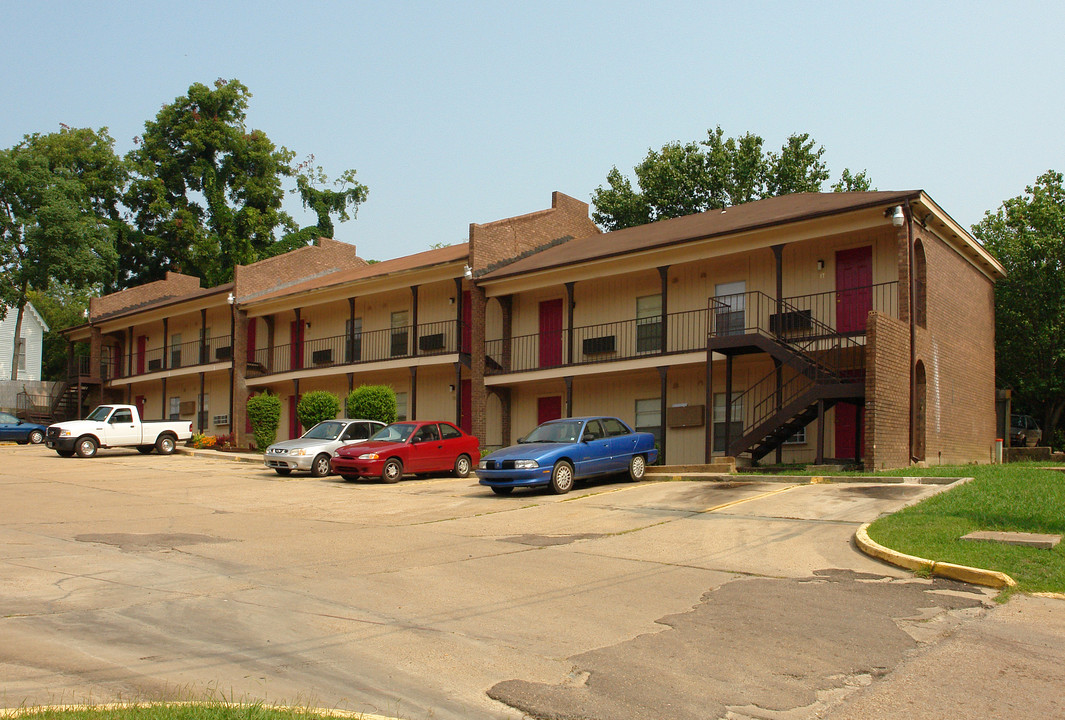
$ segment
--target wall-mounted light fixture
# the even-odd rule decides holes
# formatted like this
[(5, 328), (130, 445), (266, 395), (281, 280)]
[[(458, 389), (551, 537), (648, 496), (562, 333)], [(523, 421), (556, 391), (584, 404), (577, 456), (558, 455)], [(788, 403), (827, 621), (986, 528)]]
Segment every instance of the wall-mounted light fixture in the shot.
[(885, 216), (890, 217), (894, 227), (901, 227), (905, 221), (905, 215), (902, 206), (898, 205), (893, 208), (888, 208), (885, 212)]
[(823, 271), (825, 268), (825, 262), (823, 259), (819, 259), (818, 261), (817, 259), (816, 266), (818, 271)]
[(473, 279), (473, 273), (472, 269), (470, 265), (466, 264), (464, 267), (464, 277), (468, 280)]
[(454, 392), (455, 390), (456, 389), (454, 384), (449, 384), (448, 386), (449, 392)]
[(228, 304), (233, 305), (235, 302), (235, 296), (233, 292), (230, 292), (227, 297), (227, 300)]

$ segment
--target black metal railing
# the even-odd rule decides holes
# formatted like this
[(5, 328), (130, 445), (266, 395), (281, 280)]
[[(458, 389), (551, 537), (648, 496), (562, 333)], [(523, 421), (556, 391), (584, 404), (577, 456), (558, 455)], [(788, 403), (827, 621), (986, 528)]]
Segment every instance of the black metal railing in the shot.
[(254, 360), (249, 369), (266, 374), (274, 374), (298, 370), (333, 366), (406, 359), (413, 357), (457, 353), (460, 349), (460, 324), (455, 320), (437, 322), (349, 334), (305, 340), (301, 343), (292, 343), (254, 350)]
[(507, 339), (495, 339), (486, 342), (487, 372), (493, 374), (555, 368), (570, 365), (582, 365), (706, 350), (707, 311), (701, 309), (667, 314), (664, 325), (661, 316), (582, 326), (545, 333), (530, 334)]

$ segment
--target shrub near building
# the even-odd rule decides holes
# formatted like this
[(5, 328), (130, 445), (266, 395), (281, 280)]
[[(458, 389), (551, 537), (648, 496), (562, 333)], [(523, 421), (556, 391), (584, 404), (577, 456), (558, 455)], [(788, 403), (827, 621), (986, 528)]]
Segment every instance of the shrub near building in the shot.
[(303, 428), (308, 429), (325, 420), (331, 420), (336, 418), (340, 409), (340, 401), (336, 395), (327, 391), (311, 391), (302, 397), (297, 407), (297, 415)]
[(249, 398), (247, 405), (247, 411), (253, 430), (256, 447), (264, 451), (268, 447), (276, 441), (277, 433), (279, 427), (281, 411), (280, 397), (266, 393)]
[(352, 391), (348, 396), (346, 402), (346, 411), (347, 417), (360, 419), (375, 420), (388, 424), (395, 422), (397, 413), (397, 404), (395, 391), (391, 387), (382, 385), (363, 385)]

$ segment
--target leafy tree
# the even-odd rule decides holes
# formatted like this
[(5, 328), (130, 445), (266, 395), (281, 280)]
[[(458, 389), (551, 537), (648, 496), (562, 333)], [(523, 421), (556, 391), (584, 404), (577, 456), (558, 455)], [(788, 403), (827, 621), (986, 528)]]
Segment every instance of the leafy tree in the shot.
[(395, 422), (397, 414), (396, 394), (392, 388), (384, 385), (363, 385), (353, 390), (348, 396), (346, 402), (346, 415), (350, 418), (376, 420), (387, 424)]
[[(91, 291), (87, 289), (75, 289), (61, 283), (53, 283), (47, 293), (33, 290), (29, 291), (27, 299), (43, 317), (49, 328), (43, 339), (42, 360), (42, 379), (47, 380), (65, 380), (68, 376), (68, 342), (61, 330), (84, 322), (84, 311), (88, 309)], [(85, 343), (77, 343), (74, 351), (86, 356), (90, 350)]]
[[(276, 146), (262, 130), (247, 128), (246, 115), (251, 93), (240, 81), (218, 79), (211, 88), (196, 82), (185, 95), (162, 107), (154, 121), (148, 121), (135, 149), (127, 156), (134, 175), (123, 200), (132, 213), (135, 232), (123, 243), (119, 283), (128, 286), (163, 277), (167, 270), (177, 270), (203, 278), (209, 286), (230, 280), (235, 264), (246, 264), (299, 247), (322, 235), (332, 236), (334, 215), (345, 222), (367, 195), (366, 187), (356, 182), (352, 170), (342, 173), (335, 191), (320, 187), (329, 181), (322, 170), (307, 163), (293, 167), (294, 152)], [(305, 206), (316, 213), (318, 225), (300, 231), (292, 217), (282, 210), (285, 178), (296, 177), (296, 188)]]
[(872, 189), (871, 182), (865, 170), (853, 175), (850, 170), (845, 168), (841, 176), (840, 180), (832, 185), (833, 192), (853, 192), (868, 191)]
[[(64, 129), (59, 134), (26, 136), (18, 145), (0, 152), (0, 301), (16, 309), (15, 338), (20, 338), (25, 305), (31, 291), (46, 291), (55, 283), (62, 283), (76, 289), (100, 283), (110, 276), (116, 259), (113, 243), (114, 227), (101, 215), (109, 212), (109, 181), (104, 179), (106, 166), (117, 168), (108, 158), (112, 142), (105, 131)], [(17, 378), (17, 362), (12, 362), (12, 380)], [(13, 358), (17, 359), (20, 342), (15, 342)], [(6, 316), (6, 307), (0, 304), (0, 318)]]
[(281, 409), (281, 402), (278, 396), (265, 392), (248, 399), (247, 406), (247, 411), (253, 430), (256, 447), (263, 451), (276, 441), (280, 421)]
[(1007, 276), (995, 283), (996, 341), (996, 372), (1000, 384), (1013, 390), (1014, 404), (1042, 418), (1045, 438), (1054, 437), (1065, 408), (1065, 190), (1062, 172), (1048, 171), (1037, 178), (1035, 185), (1026, 187), (1025, 194), (1005, 201), (994, 213), (988, 211), (972, 232), (1004, 266)]
[[(791, 193), (820, 191), (830, 174), (822, 159), (824, 148), (816, 145), (807, 133), (790, 135), (779, 152), (764, 152), (764, 139), (749, 132), (737, 138), (726, 138), (719, 125), (701, 142), (667, 144), (659, 151), (649, 150), (643, 161), (634, 168), (638, 190), (615, 166), (607, 175), (607, 184), (593, 191), (593, 220), (608, 231), (740, 204), (763, 198)], [(864, 171), (855, 177), (847, 169), (838, 185), (845, 190), (868, 182)]]
[(327, 391), (312, 391), (303, 395), (297, 406), (297, 415), (302, 426), (309, 429), (320, 422), (337, 418), (340, 408), (340, 401), (336, 395)]

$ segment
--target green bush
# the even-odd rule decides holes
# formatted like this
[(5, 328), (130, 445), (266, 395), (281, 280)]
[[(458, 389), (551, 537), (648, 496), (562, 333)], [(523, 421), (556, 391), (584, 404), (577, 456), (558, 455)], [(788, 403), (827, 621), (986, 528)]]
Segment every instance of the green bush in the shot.
[(253, 428), (256, 447), (263, 451), (276, 440), (281, 414), (281, 402), (278, 396), (265, 393), (249, 398), (247, 405), (247, 412)]
[(324, 420), (330, 420), (336, 418), (340, 409), (340, 401), (336, 395), (327, 391), (312, 391), (303, 395), (297, 407), (297, 416), (303, 428), (309, 429)]
[(395, 391), (390, 387), (382, 385), (363, 385), (353, 390), (348, 396), (346, 402), (346, 413), (349, 418), (376, 420), (388, 424), (396, 421), (397, 406)]

